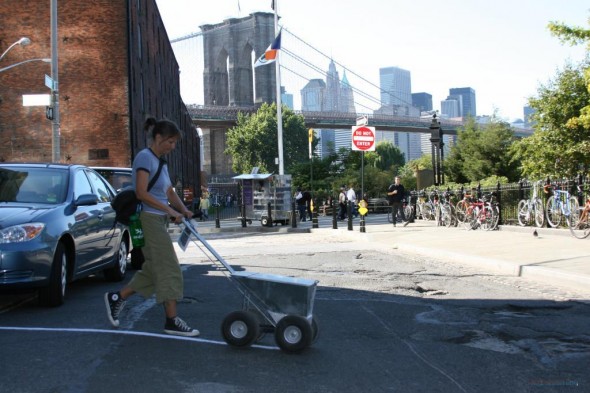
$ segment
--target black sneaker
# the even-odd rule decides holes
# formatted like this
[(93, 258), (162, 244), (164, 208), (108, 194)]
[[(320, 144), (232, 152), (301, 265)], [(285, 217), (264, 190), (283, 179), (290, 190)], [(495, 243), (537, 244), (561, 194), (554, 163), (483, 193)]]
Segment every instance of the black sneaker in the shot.
[(408, 225), (409, 223), (409, 221), (405, 221), (403, 224), (404, 227)]
[(185, 321), (178, 317), (175, 317), (171, 319), (167, 319), (165, 326), (164, 332), (168, 334), (174, 335), (192, 337), (197, 336), (201, 333), (197, 329), (193, 329), (188, 326)]
[(126, 302), (127, 301), (123, 300), (118, 292), (107, 292), (104, 296), (106, 308), (107, 308), (107, 315), (109, 320), (114, 327), (119, 327), (119, 315), (123, 308)]

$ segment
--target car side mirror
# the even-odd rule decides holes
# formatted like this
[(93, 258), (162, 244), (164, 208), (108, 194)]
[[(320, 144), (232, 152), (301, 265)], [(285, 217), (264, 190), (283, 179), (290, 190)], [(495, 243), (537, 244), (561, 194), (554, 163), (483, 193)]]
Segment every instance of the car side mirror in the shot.
[(98, 197), (94, 194), (82, 194), (76, 199), (75, 204), (77, 206), (86, 206), (97, 205), (98, 203)]

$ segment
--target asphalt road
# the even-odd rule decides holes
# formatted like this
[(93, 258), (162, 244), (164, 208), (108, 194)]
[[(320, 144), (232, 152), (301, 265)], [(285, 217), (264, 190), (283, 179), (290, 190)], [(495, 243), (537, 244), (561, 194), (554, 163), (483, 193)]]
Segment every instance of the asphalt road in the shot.
[(227, 314), (241, 308), (242, 297), (212, 256), (191, 244), (186, 252), (178, 251), (185, 273), (185, 298), (179, 306), (179, 314), (202, 332), (198, 339), (177, 338), (163, 335), (163, 310), (152, 299), (132, 298), (124, 309), (119, 330), (111, 328), (106, 318), (102, 294), (118, 287), (97, 276), (72, 284), (64, 306), (50, 309), (38, 307), (32, 300), (14, 304), (0, 312), (0, 367), (3, 377), (0, 392), (430, 392), (590, 392), (590, 378), (587, 372), (590, 356), (590, 307), (586, 302), (564, 301), (560, 293), (511, 277), (482, 273), (467, 265), (438, 261), (392, 250), (377, 249), (371, 244), (340, 236), (334, 231), (320, 236), (310, 233), (254, 234), (223, 234), (207, 236), (212, 247), (237, 269), (319, 280), (314, 312), (321, 330), (317, 342), (301, 354), (286, 354), (278, 349), (271, 333), (250, 349), (238, 349), (227, 346), (221, 338), (220, 323)]

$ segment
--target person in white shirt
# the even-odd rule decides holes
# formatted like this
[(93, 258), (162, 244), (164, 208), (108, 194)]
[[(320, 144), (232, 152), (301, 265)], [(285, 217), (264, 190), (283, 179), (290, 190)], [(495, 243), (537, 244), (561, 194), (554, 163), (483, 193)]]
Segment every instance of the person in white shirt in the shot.
[(352, 207), (351, 205), (352, 211), (352, 215), (355, 217), (359, 216), (358, 215), (358, 210), (356, 206), (357, 202), (356, 198), (356, 194), (354, 190), (352, 183), (346, 193), (347, 200), (352, 203)]

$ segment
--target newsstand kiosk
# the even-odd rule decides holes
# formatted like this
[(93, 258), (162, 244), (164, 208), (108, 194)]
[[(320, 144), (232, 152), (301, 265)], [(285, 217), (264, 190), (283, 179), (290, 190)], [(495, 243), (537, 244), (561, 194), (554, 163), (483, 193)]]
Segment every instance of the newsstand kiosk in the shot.
[[(292, 198), (291, 193), (291, 175), (261, 174), (243, 174), (232, 178), (238, 180), (241, 184), (242, 202), (245, 207), (245, 216), (246, 222), (250, 224), (254, 221), (260, 221), (263, 226), (274, 224), (288, 225), (290, 221), (291, 217)], [(244, 219), (244, 217), (239, 217), (239, 219)]]

